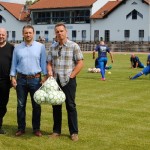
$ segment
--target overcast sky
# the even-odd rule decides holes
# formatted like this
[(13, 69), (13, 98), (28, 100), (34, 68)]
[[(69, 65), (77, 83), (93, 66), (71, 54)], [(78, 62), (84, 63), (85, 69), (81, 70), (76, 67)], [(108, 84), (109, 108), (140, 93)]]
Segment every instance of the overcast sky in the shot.
[(0, 0), (1, 1), (5, 2), (9, 2), (16, 3), (25, 4), (26, 0)]

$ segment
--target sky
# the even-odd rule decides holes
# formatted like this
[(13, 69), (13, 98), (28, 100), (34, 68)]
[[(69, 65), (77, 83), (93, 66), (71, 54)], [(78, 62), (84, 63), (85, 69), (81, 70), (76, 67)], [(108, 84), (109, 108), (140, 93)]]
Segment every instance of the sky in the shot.
[(9, 2), (16, 3), (25, 4), (26, 0), (0, 0), (1, 1), (5, 2)]

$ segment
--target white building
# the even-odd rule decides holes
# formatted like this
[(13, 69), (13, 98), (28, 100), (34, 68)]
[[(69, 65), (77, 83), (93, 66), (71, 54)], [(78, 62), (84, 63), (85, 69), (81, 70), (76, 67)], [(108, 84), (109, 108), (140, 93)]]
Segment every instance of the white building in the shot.
[(91, 23), (92, 27), (91, 31), (92, 39), (98, 40), (100, 36), (101, 37), (106, 41), (150, 41), (150, 0), (149, 1), (139, 0), (125, 0), (123, 1), (111, 1), (109, 2), (101, 8), (94, 14), (91, 17)]
[(8, 35), (8, 41), (16, 41), (24, 39), (22, 37), (22, 28), (26, 23), (27, 25), (27, 20), (28, 12), (25, 12), (24, 5), (22, 4), (10, 3), (4, 2), (0, 2), (0, 27), (5, 27), (7, 31)]
[[(65, 0), (65, 2), (61, 0), (41, 0), (29, 7), (30, 11), (30, 16), (28, 15), (29, 13), (26, 8), (23, 4), (8, 3), (4, 2), (0, 2), (0, 27), (5, 27), (8, 31), (8, 40), (11, 41), (22, 40), (22, 27), (29, 23), (33, 25), (35, 29), (35, 39), (37, 40), (39, 36), (44, 37), (49, 41), (52, 41), (55, 36), (54, 31), (54, 27), (57, 22), (63, 22), (67, 25), (69, 39), (76, 41), (86, 41), (84, 42), (92, 41), (96, 41), (102, 38), (106, 41), (150, 41), (150, 0), (113, 0), (106, 2), (109, 0), (77, 0), (73, 1), (69, 0)], [(29, 22), (30, 17), (31, 17), (31, 21)]]

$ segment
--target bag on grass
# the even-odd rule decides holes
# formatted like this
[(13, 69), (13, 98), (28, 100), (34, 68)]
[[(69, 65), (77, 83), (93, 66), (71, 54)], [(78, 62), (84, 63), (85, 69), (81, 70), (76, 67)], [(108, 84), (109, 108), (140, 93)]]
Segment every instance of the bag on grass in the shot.
[(53, 77), (49, 77), (44, 83), (34, 94), (34, 98), (35, 102), (39, 104), (46, 103), (53, 105), (60, 105), (64, 102), (66, 98), (64, 93), (57, 83), (55, 79)]

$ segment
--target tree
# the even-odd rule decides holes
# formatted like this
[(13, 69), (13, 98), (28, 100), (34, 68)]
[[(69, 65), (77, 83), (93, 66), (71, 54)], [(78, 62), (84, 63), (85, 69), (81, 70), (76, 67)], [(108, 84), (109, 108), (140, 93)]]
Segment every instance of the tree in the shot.
[(26, 5), (30, 6), (31, 5), (39, 1), (40, 0), (26, 0)]

